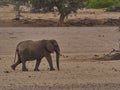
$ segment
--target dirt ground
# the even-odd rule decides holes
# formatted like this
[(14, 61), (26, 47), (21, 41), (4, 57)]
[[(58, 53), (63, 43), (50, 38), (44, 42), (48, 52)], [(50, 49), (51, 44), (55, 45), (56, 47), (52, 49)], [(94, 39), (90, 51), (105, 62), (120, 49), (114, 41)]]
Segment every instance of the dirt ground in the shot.
[[(3, 27), (5, 28), (0, 28), (0, 90), (119, 90), (120, 86), (120, 62), (119, 60), (105, 61), (101, 61), (92, 59), (93, 55), (98, 55), (100, 56), (107, 53), (113, 49), (111, 48), (118, 49), (119, 46), (118, 42), (120, 38), (120, 33), (117, 29), (117, 27), (44, 27), (38, 28), (30, 27), (32, 28), (24, 27), (15, 28), (11, 27)], [(44, 57), (41, 63), (40, 68), (39, 66), (40, 71), (38, 72), (33, 71), (35, 65), (35, 61), (29, 62), (27, 62), (27, 68), (30, 70), (27, 72), (22, 72), (21, 69), (21, 65), (18, 66), (14, 72), (10, 67), (14, 62), (14, 57), (16, 45), (21, 41), (26, 40), (31, 40), (29, 39), (34, 40), (49, 39), (53, 39), (57, 40), (61, 49), (61, 53), (62, 55), (60, 58), (60, 71), (57, 71), (56, 64), (55, 59), (55, 55), (53, 54), (52, 53), (54, 66), (56, 69), (55, 71), (49, 71), (49, 67), (47, 62)]]

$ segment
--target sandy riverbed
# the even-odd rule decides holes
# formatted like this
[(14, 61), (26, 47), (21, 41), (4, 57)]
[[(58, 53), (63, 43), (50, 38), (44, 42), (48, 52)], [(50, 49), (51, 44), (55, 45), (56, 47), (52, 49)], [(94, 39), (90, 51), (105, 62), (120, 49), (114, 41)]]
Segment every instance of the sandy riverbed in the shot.
[[(108, 53), (112, 50), (112, 48), (118, 49), (118, 40), (120, 37), (120, 32), (116, 31), (117, 27), (60, 27), (35, 28), (21, 28), (23, 27), (15, 28), (9, 27), (7, 28), (0, 28), (0, 90), (52, 90), (50, 89), (59, 90), (94, 90), (119, 90), (120, 86), (120, 64), (119, 66), (120, 61), (119, 60), (107, 61), (100, 61), (91, 59), (95, 54), (100, 55), (102, 55)], [(38, 72), (33, 71), (35, 65), (35, 61), (31, 62), (27, 62), (27, 66), (29, 70), (28, 72), (22, 72), (21, 69), (21, 65), (18, 66), (14, 72), (10, 67), (14, 60), (14, 54), (17, 43), (24, 40), (31, 40), (29, 39), (34, 40), (49, 39), (53, 39), (57, 40), (60, 46), (62, 55), (60, 61), (60, 71), (54, 70), (56, 71), (49, 71), (49, 67), (47, 62), (44, 57), (41, 63), (40, 68), (39, 66), (40, 71)], [(55, 56), (53, 53), (53, 59), (55, 69), (56, 67)]]

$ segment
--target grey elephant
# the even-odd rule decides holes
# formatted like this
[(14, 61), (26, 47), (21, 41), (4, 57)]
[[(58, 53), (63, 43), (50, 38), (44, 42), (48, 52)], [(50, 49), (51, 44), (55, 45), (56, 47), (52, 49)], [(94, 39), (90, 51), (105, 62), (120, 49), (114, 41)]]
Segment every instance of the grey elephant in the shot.
[[(42, 58), (45, 57), (47, 60), (49, 64), (51, 72), (53, 70), (55, 70), (53, 66), (51, 54), (52, 53), (56, 52), (56, 61), (58, 71), (59, 69), (59, 64), (60, 50), (59, 46), (56, 40), (41, 40), (37, 41), (28, 40), (24, 41), (23, 41), (18, 44), (16, 48), (15, 57), (16, 60), (16, 53), (18, 58), (18, 59), (16, 63), (15, 63), (10, 67), (14, 70), (15, 70), (16, 66), (20, 64), (21, 62), (22, 64), (22, 71), (28, 71), (28, 69), (26, 67), (26, 61), (29, 61), (36, 60), (36, 63), (34, 71), (39, 71), (39, 69), (38, 69)], [(14, 61), (15, 62), (15, 59)]]

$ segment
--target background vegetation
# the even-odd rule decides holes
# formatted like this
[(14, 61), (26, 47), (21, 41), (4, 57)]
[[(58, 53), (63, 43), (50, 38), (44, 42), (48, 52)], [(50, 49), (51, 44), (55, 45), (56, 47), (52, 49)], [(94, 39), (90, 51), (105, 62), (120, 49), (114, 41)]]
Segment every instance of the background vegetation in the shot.
[(66, 17), (71, 13), (76, 13), (78, 9), (85, 8), (93, 8), (97, 9), (104, 8), (108, 8), (109, 12), (111, 8), (112, 11), (113, 6), (119, 6), (120, 8), (120, 0), (0, 0), (0, 5), (4, 5), (13, 4), (15, 7), (15, 11), (19, 12), (16, 15), (16, 20), (19, 20), (21, 15), (20, 16), (21, 11), (20, 9), (21, 5), (23, 5), (31, 8), (30, 12), (35, 13), (40, 13), (44, 12), (45, 13), (49, 12), (53, 12), (55, 11), (54, 7), (56, 7), (57, 11), (59, 14), (59, 18), (58, 25), (60, 24), (61, 26), (64, 22), (65, 17)]
[(86, 6), (88, 8), (97, 8), (95, 9), (104, 8), (108, 8), (114, 6), (120, 6), (120, 0), (88, 0)]

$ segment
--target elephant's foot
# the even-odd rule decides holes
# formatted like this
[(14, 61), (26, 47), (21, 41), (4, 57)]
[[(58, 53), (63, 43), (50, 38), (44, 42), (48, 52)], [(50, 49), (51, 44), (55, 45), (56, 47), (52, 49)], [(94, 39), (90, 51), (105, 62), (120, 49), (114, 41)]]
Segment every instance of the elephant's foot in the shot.
[(38, 69), (34, 69), (34, 71), (41, 71)]
[(15, 69), (15, 65), (11, 65), (11, 67), (14, 71)]
[(54, 71), (55, 69), (54, 68), (50, 68), (50, 71)]
[(23, 67), (22, 71), (28, 71), (28, 69), (24, 68)]

